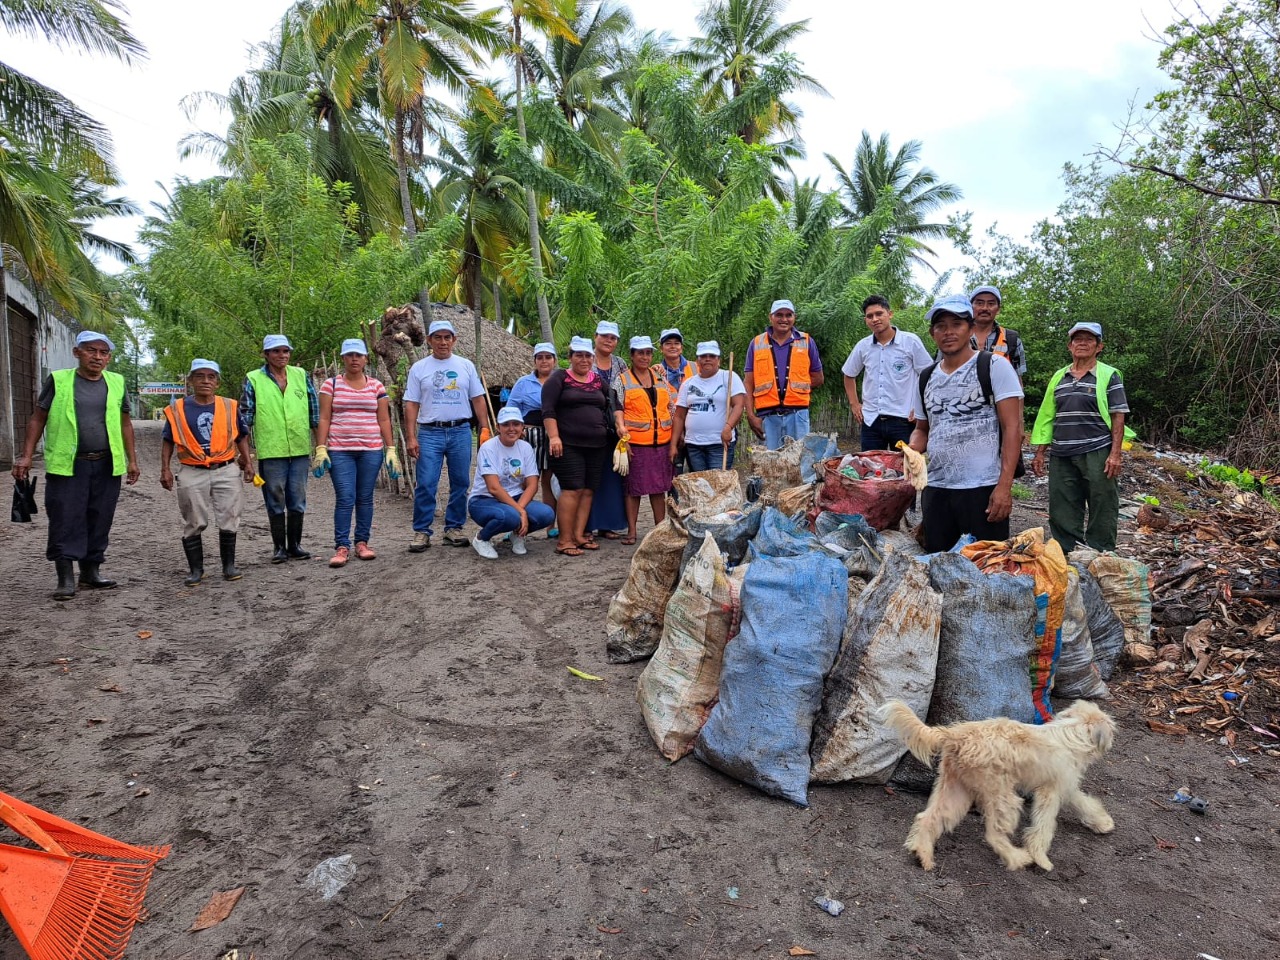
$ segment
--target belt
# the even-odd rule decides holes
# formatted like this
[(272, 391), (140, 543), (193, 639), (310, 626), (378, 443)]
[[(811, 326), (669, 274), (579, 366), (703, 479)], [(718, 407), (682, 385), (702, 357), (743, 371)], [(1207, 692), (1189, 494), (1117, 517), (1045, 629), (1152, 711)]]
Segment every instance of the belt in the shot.
[(213, 464), (196, 464), (182, 463), (182, 466), (198, 469), (204, 469), (208, 470), (217, 469), (227, 466), (234, 462), (234, 459)]
[(103, 450), (101, 451), (94, 451), (83, 453), (78, 453), (75, 458), (79, 460), (94, 461), (100, 460), (110, 456), (111, 450)]
[(464, 418), (449, 421), (419, 422), (419, 428), (434, 429), (444, 429), (457, 427), (466, 424), (470, 424), (470, 418)]
[(884, 414), (878, 414), (876, 418), (877, 422), (881, 420), (885, 420), (896, 421), (906, 423), (910, 422), (908, 418), (899, 416)]
[(789, 407), (776, 407), (763, 411), (756, 410), (756, 415), (762, 418), (777, 416), (784, 416), (790, 413), (807, 408), (797, 407), (787, 408)]

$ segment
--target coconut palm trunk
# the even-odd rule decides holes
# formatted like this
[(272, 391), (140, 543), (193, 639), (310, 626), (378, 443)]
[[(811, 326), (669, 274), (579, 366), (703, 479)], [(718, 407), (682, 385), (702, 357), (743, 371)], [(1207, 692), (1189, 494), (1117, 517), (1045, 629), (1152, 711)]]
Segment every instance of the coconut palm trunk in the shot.
[[(526, 187), (526, 201), (528, 210), (531, 258), (540, 328), (543, 340), (548, 343), (554, 339), (547, 300), (543, 286), (544, 278), (540, 237), (538, 199), (532, 187)], [(527, 134), (523, 106), (524, 76), (525, 71), (520, 20), (518, 16), (513, 18), (514, 32), (516, 87), (516, 108), (518, 132), (521, 139), (527, 144)]]

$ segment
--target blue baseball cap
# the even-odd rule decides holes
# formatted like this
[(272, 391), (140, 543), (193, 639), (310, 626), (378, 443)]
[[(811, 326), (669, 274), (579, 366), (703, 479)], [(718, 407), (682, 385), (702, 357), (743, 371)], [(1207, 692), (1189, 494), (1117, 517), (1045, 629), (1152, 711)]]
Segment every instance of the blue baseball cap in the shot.
[(1088, 332), (1094, 335), (1099, 341), (1103, 341), (1103, 333), (1101, 325), (1095, 322), (1078, 322), (1071, 327), (1068, 332), (1068, 339), (1077, 332), (1081, 331)]
[(368, 351), (365, 342), (361, 339), (353, 338), (343, 340), (340, 351), (340, 355), (357, 354), (368, 357)]
[(969, 297), (964, 294), (954, 294), (943, 298), (935, 302), (930, 308), (926, 315), (926, 320), (932, 325), (938, 315), (944, 313), (950, 313), (968, 320), (972, 321), (972, 305)]
[(992, 285), (983, 285), (975, 288), (969, 295), (969, 299), (971, 300), (982, 294), (989, 294), (993, 296), (1002, 304), (1002, 297), (998, 288)]
[(554, 357), (558, 357), (558, 353), (554, 344), (550, 342), (538, 342), (534, 347), (533, 352), (535, 357), (541, 354), (549, 354)]
[(274, 334), (263, 337), (263, 352), (282, 347), (292, 350), (292, 346), (287, 337), (281, 334)]

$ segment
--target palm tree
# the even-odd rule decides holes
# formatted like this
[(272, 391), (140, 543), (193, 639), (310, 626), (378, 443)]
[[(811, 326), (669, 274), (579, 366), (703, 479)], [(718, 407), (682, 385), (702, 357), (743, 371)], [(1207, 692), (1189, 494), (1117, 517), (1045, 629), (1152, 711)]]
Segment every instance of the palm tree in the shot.
[(376, 111), (376, 86), (369, 82), (363, 95), (350, 107), (338, 101), (328, 78), (325, 51), (316, 48), (307, 26), (310, 10), (302, 3), (286, 12), (270, 40), (256, 47), (257, 65), (235, 80), (227, 94), (201, 93), (184, 98), (183, 105), (190, 115), (204, 103), (212, 103), (232, 115), (226, 134), (196, 133), (183, 138), (180, 155), (211, 154), (227, 171), (243, 170), (249, 162), (249, 144), (256, 139), (272, 140), (293, 132), (306, 136), (315, 170), (331, 185), (338, 180), (350, 184), (354, 201), (359, 205), (364, 237), (397, 229), (403, 224), (399, 200), (397, 171)]
[[(505, 0), (504, 8), (510, 19), (508, 52), (512, 60), (516, 83), (516, 111), (518, 131), (521, 141), (528, 142), (524, 110), (524, 93), (526, 82), (532, 84), (536, 79), (525, 56), (524, 28), (526, 24), (532, 29), (551, 37), (559, 36), (571, 42), (578, 41), (571, 26), (576, 10), (576, 0)], [(534, 191), (530, 186), (526, 190), (531, 256), (531, 270), (534, 280), (540, 329), (544, 341), (552, 340), (553, 332), (543, 281), (542, 253), (539, 226), (539, 203)]]
[(396, 165), (402, 215), (407, 235), (415, 238), (417, 231), (410, 186), (409, 150), (420, 160), (426, 135), (441, 108), (426, 93), (427, 81), (439, 82), (455, 94), (468, 90), (474, 81), (473, 69), (482, 63), (485, 53), (497, 53), (503, 46), (493, 11), (476, 12), (466, 0), (319, 0), (311, 14), (310, 25), (316, 45), (328, 50), (327, 76), (335, 102), (349, 109), (363, 98), (371, 69), (376, 73), (376, 90), (382, 110), (391, 122), (391, 147)]
[(947, 225), (926, 220), (933, 212), (963, 198), (959, 186), (939, 180), (931, 169), (918, 166), (922, 144), (915, 140), (908, 141), (895, 153), (891, 150), (888, 133), (884, 133), (874, 143), (867, 131), (863, 131), (850, 173), (832, 156), (827, 154), (827, 159), (835, 169), (845, 226), (854, 224), (872, 215), (885, 192), (889, 191), (894, 198), (892, 225), (881, 233), (879, 242), (886, 252), (904, 254), (909, 261), (933, 269), (924, 257), (935, 255), (925, 241), (944, 238), (947, 234)]
[(496, 146), (496, 138), (507, 115), (507, 105), (497, 100), (488, 88), (479, 88), (470, 100), (467, 111), (458, 121), (457, 138), (443, 137), (439, 140), (437, 156), (427, 158), (426, 163), (441, 173), (433, 191), (433, 200), (440, 213), (457, 213), (463, 221), (463, 249), (458, 275), (461, 285), (461, 298), (476, 314), (480, 315), (484, 272), (486, 263), (496, 280), (507, 255), (527, 232), (528, 224), (522, 186), (501, 169), (502, 165)]
[[(693, 39), (692, 47), (680, 57), (701, 74), (707, 107), (716, 107), (739, 97), (759, 77), (764, 66), (790, 56), (786, 48), (808, 30), (808, 19), (785, 24), (778, 21), (787, 0), (712, 0), (699, 14), (697, 20), (702, 35)], [(748, 144), (760, 142), (777, 133), (798, 139), (798, 109), (780, 99), (776, 99), (742, 126), (737, 134)], [(798, 65), (792, 62), (794, 88), (826, 95), (827, 91), (816, 79), (800, 71)]]
[(632, 128), (648, 133), (654, 124), (654, 112), (651, 100), (638, 80), (646, 68), (672, 60), (674, 43), (670, 35), (649, 30), (635, 36), (627, 43), (620, 44), (615, 52), (615, 61), (612, 72), (607, 77), (602, 99), (607, 108), (622, 119), (625, 128)]
[(525, 51), (538, 82), (554, 100), (568, 123), (598, 150), (609, 149), (626, 126), (626, 121), (609, 106), (603, 94), (612, 83), (623, 38), (634, 28), (630, 10), (613, 5), (609, 0), (601, 0), (593, 10), (580, 9), (568, 26), (577, 39), (573, 40), (559, 32), (548, 37), (544, 52), (527, 43)]

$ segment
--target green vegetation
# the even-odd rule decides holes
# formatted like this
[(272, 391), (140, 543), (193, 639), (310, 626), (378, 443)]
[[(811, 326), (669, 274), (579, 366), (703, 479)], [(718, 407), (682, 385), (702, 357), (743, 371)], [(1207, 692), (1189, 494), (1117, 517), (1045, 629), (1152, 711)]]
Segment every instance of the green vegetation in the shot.
[(1030, 487), (1018, 482), (1014, 482), (1011, 488), (1011, 494), (1013, 499), (1017, 501), (1027, 501), (1033, 498), (1033, 492)]

